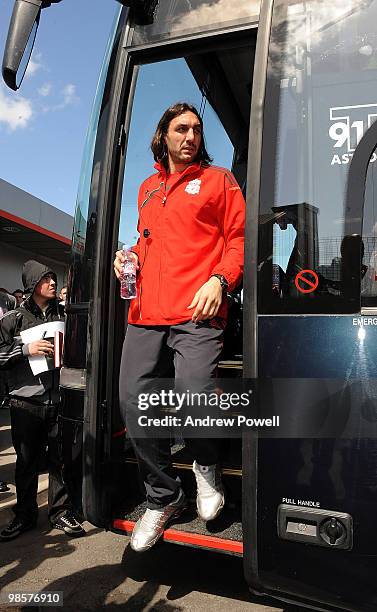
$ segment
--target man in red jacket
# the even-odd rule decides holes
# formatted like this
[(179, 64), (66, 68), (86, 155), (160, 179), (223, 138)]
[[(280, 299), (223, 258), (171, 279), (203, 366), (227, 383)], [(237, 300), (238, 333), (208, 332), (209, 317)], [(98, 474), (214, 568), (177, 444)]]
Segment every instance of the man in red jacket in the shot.
[[(185, 496), (172, 471), (169, 440), (142, 438), (136, 433), (137, 395), (145, 389), (145, 380), (167, 376), (173, 361), (176, 378), (190, 380), (215, 378), (222, 348), (227, 312), (227, 291), (234, 289), (242, 278), (243, 268), (245, 204), (240, 188), (232, 174), (226, 169), (213, 166), (205, 147), (202, 120), (196, 108), (186, 103), (177, 103), (166, 110), (159, 122), (151, 146), (157, 172), (143, 182), (139, 190), (138, 205), (139, 214), (138, 229), (141, 238), (132, 249), (137, 271), (137, 298), (130, 301), (127, 331), (123, 349), (119, 385), (121, 410), (137, 457), (147, 499), (147, 510), (135, 526), (131, 540), (132, 549), (139, 551), (148, 550), (163, 533), (165, 525), (185, 508)], [(216, 440), (185, 440), (194, 460), (193, 469), (197, 484), (197, 507), (199, 516), (207, 521), (216, 518), (225, 503), (219, 467), (218, 444)], [(115, 275), (119, 278), (125, 258), (123, 252), (118, 250), (114, 264)]]

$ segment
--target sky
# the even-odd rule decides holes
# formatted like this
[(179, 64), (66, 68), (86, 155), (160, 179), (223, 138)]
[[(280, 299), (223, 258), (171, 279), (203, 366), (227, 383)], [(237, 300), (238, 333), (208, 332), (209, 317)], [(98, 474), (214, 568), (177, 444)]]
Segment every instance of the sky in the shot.
[[(115, 17), (121, 5), (114, 0), (63, 0), (43, 10), (31, 63), (20, 90), (16, 93), (6, 87), (1, 78), (0, 89), (0, 177), (73, 216), (85, 138), (95, 91), (108, 37)], [(0, 52), (2, 60), (6, 37), (14, 0), (0, 0)]]

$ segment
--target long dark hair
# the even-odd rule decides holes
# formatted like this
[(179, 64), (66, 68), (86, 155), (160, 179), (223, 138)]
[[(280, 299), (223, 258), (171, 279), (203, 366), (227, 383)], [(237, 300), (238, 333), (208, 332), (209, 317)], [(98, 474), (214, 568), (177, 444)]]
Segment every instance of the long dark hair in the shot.
[(202, 132), (201, 143), (198, 152), (194, 161), (200, 161), (207, 165), (213, 161), (206, 149), (203, 128), (203, 121), (197, 109), (191, 104), (184, 102), (178, 102), (166, 109), (159, 122), (151, 143), (151, 148), (155, 161), (163, 163), (166, 169), (168, 168), (168, 152), (164, 137), (166, 136), (171, 121), (176, 117), (187, 112), (191, 112), (196, 115), (200, 123)]

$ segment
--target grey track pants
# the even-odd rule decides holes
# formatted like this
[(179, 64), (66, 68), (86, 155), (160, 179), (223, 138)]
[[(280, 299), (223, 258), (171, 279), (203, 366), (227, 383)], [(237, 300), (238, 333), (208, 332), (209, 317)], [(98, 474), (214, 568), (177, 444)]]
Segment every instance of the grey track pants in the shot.
[[(138, 461), (141, 478), (145, 487), (148, 507), (154, 509), (162, 507), (174, 500), (178, 494), (180, 483), (174, 474), (171, 462), (170, 439), (142, 438), (133, 435), (133, 424), (139, 410), (137, 404), (137, 394), (144, 391), (145, 380), (149, 378), (168, 378), (172, 377), (189, 380), (215, 377), (223, 343), (223, 330), (211, 326), (209, 321), (196, 323), (188, 322), (170, 326), (143, 326), (129, 325), (124, 342), (120, 369), (119, 392), (121, 412)], [(192, 456), (200, 465), (211, 465), (218, 462), (219, 444), (217, 440), (190, 439), (185, 441)]]

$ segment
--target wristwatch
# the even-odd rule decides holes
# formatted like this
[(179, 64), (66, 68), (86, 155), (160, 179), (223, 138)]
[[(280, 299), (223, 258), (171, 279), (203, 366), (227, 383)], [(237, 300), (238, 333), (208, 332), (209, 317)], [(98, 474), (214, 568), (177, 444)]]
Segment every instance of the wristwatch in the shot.
[(218, 278), (220, 282), (221, 288), (222, 286), (223, 291), (227, 291), (229, 284), (225, 277), (222, 275), (218, 274), (214, 274), (211, 276)]

